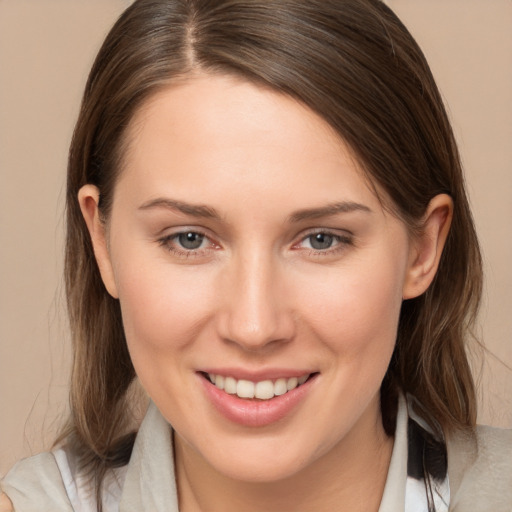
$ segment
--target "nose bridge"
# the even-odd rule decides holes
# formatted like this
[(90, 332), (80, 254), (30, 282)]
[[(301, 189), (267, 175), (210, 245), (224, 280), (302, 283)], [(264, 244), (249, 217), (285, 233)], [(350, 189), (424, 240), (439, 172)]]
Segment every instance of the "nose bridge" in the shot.
[(293, 333), (293, 322), (285, 298), (282, 270), (278, 258), (269, 251), (265, 251), (260, 248), (252, 247), (242, 251), (233, 259), (227, 282), (224, 325), (224, 337), (248, 350), (255, 350), (277, 341), (285, 341), (291, 338)]

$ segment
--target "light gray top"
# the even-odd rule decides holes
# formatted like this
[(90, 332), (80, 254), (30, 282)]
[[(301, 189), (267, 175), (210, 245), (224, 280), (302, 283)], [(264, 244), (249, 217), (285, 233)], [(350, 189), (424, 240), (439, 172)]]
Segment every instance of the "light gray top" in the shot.
[[(512, 431), (479, 427), (475, 437), (459, 435), (447, 440), (449, 485), (448, 476), (442, 484), (447, 486), (440, 501), (450, 503), (449, 510), (455, 512), (512, 512)], [(138, 432), (129, 465), (111, 472), (107, 477), (102, 498), (105, 512), (179, 512), (174, 472), (171, 428), (152, 402)], [(15, 512), (95, 512), (96, 508), (94, 499), (87, 484), (63, 449), (58, 449), (50, 453), (44, 453), (18, 462), (1, 482), (1, 488), (13, 502)], [(400, 398), (394, 446), (386, 483), (379, 512), (425, 512), (426, 502), (414, 500), (418, 480), (412, 485), (407, 473), (408, 449), (408, 408), (404, 399)]]

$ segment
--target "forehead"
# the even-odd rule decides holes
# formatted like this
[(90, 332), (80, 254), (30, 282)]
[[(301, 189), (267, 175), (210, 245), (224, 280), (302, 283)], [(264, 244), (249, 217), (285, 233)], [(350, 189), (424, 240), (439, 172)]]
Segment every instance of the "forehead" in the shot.
[(218, 202), (219, 197), (226, 197), (233, 187), (238, 187), (237, 194), (240, 201), (252, 199), (257, 196), (268, 201), (283, 201), (283, 193), (293, 192), (298, 201), (309, 197), (311, 201), (326, 202), (361, 199), (369, 194), (376, 200), (374, 192), (352, 152), (326, 121), (303, 104), (288, 96), (229, 76), (210, 76), (200, 75), (180, 82), (156, 93), (137, 111), (127, 131), (125, 156), (119, 182), (121, 188), (132, 188), (139, 195), (169, 194), (173, 197), (185, 195), (188, 201), (192, 188), (198, 200)]

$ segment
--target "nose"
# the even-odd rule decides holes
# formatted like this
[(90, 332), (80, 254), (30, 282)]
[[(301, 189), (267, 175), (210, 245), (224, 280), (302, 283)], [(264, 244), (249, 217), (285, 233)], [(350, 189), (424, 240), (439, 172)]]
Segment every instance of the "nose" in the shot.
[(289, 341), (293, 338), (295, 330), (293, 309), (291, 307), (290, 295), (283, 272), (278, 261), (267, 255), (252, 251), (250, 255), (241, 256), (230, 263), (230, 267), (223, 275), (221, 291), (221, 309), (218, 322), (220, 336), (225, 340), (236, 344), (247, 351), (260, 351), (267, 348), (274, 347)]

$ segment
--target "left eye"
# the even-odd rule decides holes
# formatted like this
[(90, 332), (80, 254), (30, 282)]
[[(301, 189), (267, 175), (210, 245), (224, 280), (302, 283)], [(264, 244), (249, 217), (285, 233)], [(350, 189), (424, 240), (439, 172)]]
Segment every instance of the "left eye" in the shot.
[(331, 248), (334, 245), (338, 243), (338, 241), (335, 236), (325, 233), (318, 233), (308, 236), (306, 239), (309, 243), (311, 247), (316, 250), (323, 250)]
[(183, 248), (189, 250), (195, 250), (201, 248), (205, 240), (205, 235), (195, 232), (190, 232), (178, 233), (175, 237), (176, 242)]
[(302, 248), (310, 249), (316, 251), (327, 251), (334, 248), (343, 243), (350, 244), (350, 240), (346, 237), (339, 235), (332, 234), (327, 232), (317, 232), (307, 236), (299, 243)]

